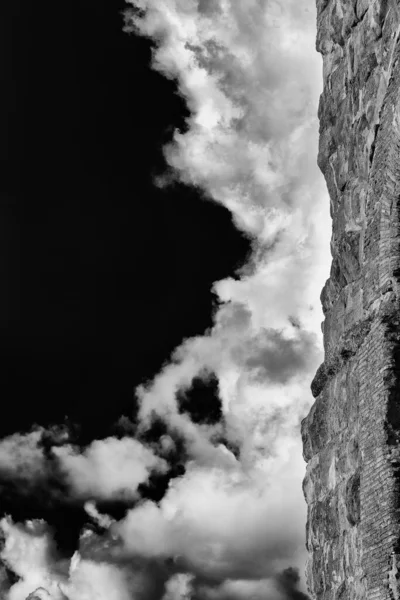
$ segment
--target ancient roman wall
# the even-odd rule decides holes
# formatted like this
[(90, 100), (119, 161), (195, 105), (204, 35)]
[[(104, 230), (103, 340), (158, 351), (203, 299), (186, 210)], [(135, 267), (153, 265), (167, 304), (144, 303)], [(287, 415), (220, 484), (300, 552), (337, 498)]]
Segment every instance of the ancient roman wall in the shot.
[(317, 50), (323, 55), (324, 85), (319, 107), (320, 129), (319, 165), (325, 177), (330, 197), (333, 228), (331, 244), (332, 264), (330, 275), (321, 295), (325, 318), (323, 326), (325, 359), (311, 384), (315, 402), (301, 426), (307, 470), (303, 488), (308, 507), (307, 546), (309, 553), (307, 576), (310, 593), (316, 599), (387, 600), (400, 598), (400, 290), (400, 4), (395, 0), (317, 0), (318, 16)]

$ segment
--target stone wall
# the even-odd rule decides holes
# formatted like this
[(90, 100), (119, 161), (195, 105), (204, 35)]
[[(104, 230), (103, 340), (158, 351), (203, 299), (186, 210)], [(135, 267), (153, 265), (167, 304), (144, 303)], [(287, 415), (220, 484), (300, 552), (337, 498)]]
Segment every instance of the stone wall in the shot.
[(316, 401), (302, 424), (303, 445), (307, 468), (303, 486), (308, 508), (307, 543), (309, 558), (307, 569), (308, 587), (313, 598), (327, 600), (400, 600), (400, 204), (400, 3), (396, 0), (317, 0), (318, 19), (317, 50), (322, 53), (324, 85), (319, 107), (320, 129), (319, 165), (325, 177), (329, 192), (333, 222), (331, 273), (321, 295), (325, 319), (323, 324), (325, 361), (318, 371), (311, 386)]

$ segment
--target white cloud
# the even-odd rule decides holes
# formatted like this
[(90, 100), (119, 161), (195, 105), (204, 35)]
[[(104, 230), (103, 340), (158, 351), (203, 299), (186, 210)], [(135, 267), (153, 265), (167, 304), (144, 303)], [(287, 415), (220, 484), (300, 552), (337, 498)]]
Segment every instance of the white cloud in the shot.
[[(90, 445), (83, 449), (64, 443), (64, 445), (55, 445), (49, 448), (49, 454), (45, 455), (42, 443), (44, 429), (37, 429), (25, 434), (15, 434), (0, 441), (0, 472), (3, 477), (10, 477), (32, 486), (39, 483), (43, 486), (50, 485), (48, 479), (51, 473), (53, 477), (64, 476), (71, 496), (76, 498), (102, 500), (121, 498), (129, 500), (136, 497), (138, 486), (147, 481), (152, 471), (165, 472), (168, 467), (166, 461), (158, 456), (149, 448), (131, 437), (119, 439), (111, 437), (106, 439), (93, 441)], [(58, 442), (68, 442), (68, 435), (58, 438)]]
[(100, 513), (97, 508), (94, 502), (90, 501), (87, 501), (84, 506), (84, 508), (89, 517), (91, 517), (94, 522), (104, 529), (108, 529), (114, 521), (109, 515)]
[(132, 596), (130, 592), (130, 582), (126, 572), (122, 569), (110, 564), (81, 559), (77, 554), (71, 562), (69, 583), (62, 588), (71, 600), (132, 600)]
[(316, 169), (311, 151), (316, 151), (316, 134), (317, 93), (320, 85), (320, 63), (314, 50), (315, 22), (307, 0), (280, 2), (250, 0), (242, 6), (232, 0), (215, 2), (215, 10), (204, 10), (203, 3), (195, 1), (183, 3), (178, 0), (131, 0), (132, 5), (145, 11), (143, 16), (134, 16), (132, 22), (137, 31), (158, 41), (153, 61), (154, 67), (170, 77), (175, 77), (192, 113), (188, 121), (189, 131), (184, 134), (176, 133), (173, 142), (166, 150), (168, 161), (183, 180), (201, 186), (212, 198), (228, 207), (242, 226), (258, 236), (270, 209), (277, 208), (279, 213), (289, 214), (288, 208), (305, 206), (309, 197), (301, 187), (312, 185)]
[[(242, 390), (258, 379), (264, 386), (267, 403), (277, 382), (284, 384), (303, 377), (302, 398), (322, 357), (319, 296), (330, 261), (329, 247), (330, 223), (325, 189), (316, 165), (318, 92), (321, 82), (319, 58), (314, 50), (315, 16), (305, 0), (282, 2), (251, 0), (244, 6), (228, 0), (210, 3), (193, 0), (184, 3), (178, 0), (130, 0), (135, 9), (127, 26), (157, 41), (153, 56), (153, 67), (178, 81), (180, 91), (191, 110), (186, 134), (176, 132), (173, 141), (166, 149), (167, 160), (172, 169), (169, 175), (199, 186), (215, 201), (220, 202), (230, 210), (238, 226), (254, 239), (254, 255), (237, 280), (230, 278), (214, 283), (214, 291), (220, 303), (212, 332), (186, 341), (175, 352), (171, 361), (150, 385), (139, 388), (142, 420), (147, 421), (153, 412), (178, 424), (176, 391), (189, 387), (193, 377), (207, 371), (215, 372), (221, 382), (240, 378)], [(299, 415), (297, 391), (292, 400), (293, 410)]]
[(84, 557), (77, 552), (73, 556), (71, 560), (59, 559), (51, 530), (43, 521), (30, 521), (24, 524), (17, 524), (8, 519), (1, 519), (0, 530), (4, 538), (4, 546), (0, 554), (1, 561), (20, 578), (14, 585), (5, 584), (2, 589), (2, 600), (63, 600), (151, 600), (163, 596), (164, 586), (163, 577), (147, 568), (136, 564), (114, 564)]
[[(211, 332), (185, 341), (174, 353), (169, 364), (149, 383), (139, 388), (140, 415), (145, 425), (156, 413), (181, 432), (191, 444), (193, 465), (183, 478), (174, 482), (159, 508), (148, 502), (129, 514), (124, 531), (126, 544), (136, 544), (139, 538), (148, 552), (179, 550), (190, 564), (199, 566), (203, 555), (205, 572), (244, 565), (248, 556), (258, 578), (259, 547), (267, 553), (263, 565), (272, 570), (278, 568), (279, 544), (285, 545), (287, 557), (305, 536), (305, 506), (300, 487), (304, 469), (298, 424), (312, 402), (309, 383), (322, 357), (320, 291), (328, 274), (330, 226), (328, 195), (317, 167), (317, 106), (321, 80), (321, 63), (315, 51), (315, 14), (307, 0), (251, 0), (247, 2), (191, 0), (129, 0), (134, 8), (128, 27), (154, 40), (153, 67), (176, 81), (191, 111), (185, 134), (177, 131), (164, 153), (171, 170), (157, 181), (165, 186), (173, 177), (202, 188), (211, 199), (230, 209), (236, 225), (252, 238), (255, 253), (236, 279), (228, 278), (213, 285), (219, 305)], [(193, 378), (211, 371), (217, 376), (223, 405), (225, 436), (240, 446), (239, 461), (222, 464), (199, 463), (206, 448), (213, 443), (213, 432), (206, 428), (201, 430), (178, 413), (177, 392), (190, 386)], [(236, 537), (225, 532), (238, 529), (238, 507), (244, 496), (251, 511), (239, 516), (246, 529)], [(167, 516), (173, 497), (180, 517)], [(239, 473), (241, 488), (230, 484), (234, 473)], [(275, 552), (268, 553), (268, 540), (273, 538)], [(192, 447), (196, 435), (203, 443)], [(150, 524), (157, 519), (156, 532)], [(241, 560), (234, 560), (236, 550)]]
[(305, 506), (299, 501), (303, 471), (299, 445), (292, 444), (291, 449), (284, 448), (274, 461), (264, 465), (260, 463), (246, 473), (238, 466), (231, 469), (200, 467), (194, 462), (189, 465), (185, 475), (172, 481), (167, 493), (158, 505), (148, 500), (130, 511), (125, 519), (112, 526), (113, 533), (121, 536), (124, 543), (124, 551), (129, 555), (138, 555), (152, 558), (173, 557), (182, 568), (201, 576), (219, 581), (233, 578), (256, 579), (268, 577), (299, 559), (303, 547)]
[[(24, 524), (15, 524), (9, 519), (5, 518), (0, 521), (0, 530), (5, 539), (4, 546), (0, 554), (0, 559), (20, 578), (7, 592), (6, 600), (25, 600), (30, 593), (42, 588), (50, 595), (51, 600), (66, 600), (62, 593), (59, 584), (67, 580), (68, 566), (61, 561), (56, 564), (56, 552), (50, 528), (43, 521), (30, 521)], [(41, 591), (42, 595), (46, 592)]]
[(194, 576), (182, 573), (180, 573), (170, 578), (166, 585), (165, 593), (162, 600), (191, 600), (192, 594), (192, 580)]
[(138, 486), (148, 480), (150, 473), (155, 470), (165, 471), (167, 467), (166, 462), (136, 440), (131, 438), (117, 439), (112, 437), (102, 440), (96, 440), (81, 452), (72, 446), (53, 447), (53, 452), (58, 459), (74, 494), (80, 497), (99, 499), (124, 498), (128, 499), (136, 497)]
[(0, 440), (0, 473), (4, 476), (10, 475), (27, 481), (40, 478), (46, 476), (46, 466), (43, 454), (43, 450), (40, 444), (42, 437), (43, 429), (37, 429), (25, 434), (21, 434), (17, 433)]

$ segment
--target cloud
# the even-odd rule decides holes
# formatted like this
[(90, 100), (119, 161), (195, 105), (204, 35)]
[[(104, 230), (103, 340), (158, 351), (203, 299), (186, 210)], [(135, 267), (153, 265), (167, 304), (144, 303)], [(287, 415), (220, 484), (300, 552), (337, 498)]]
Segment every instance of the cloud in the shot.
[(130, 499), (137, 497), (137, 489), (140, 484), (147, 481), (152, 471), (166, 472), (167, 466), (166, 462), (136, 440), (128, 437), (122, 439), (110, 438), (95, 441), (82, 451), (69, 445), (53, 448), (53, 452), (60, 464), (60, 468), (65, 475), (73, 494), (78, 497), (100, 499), (104, 500), (117, 498)]
[[(70, 563), (59, 558), (52, 539), (52, 532), (46, 524), (38, 521), (21, 525), (4, 519), (1, 525), (6, 541), (1, 558), (21, 579), (9, 589), (7, 600), (24, 600), (29, 592), (42, 587), (48, 591), (53, 600), (158, 600), (180, 588), (184, 598), (244, 599), (250, 590), (255, 598), (268, 598), (265, 590), (282, 590), (270, 598), (297, 598), (285, 593), (292, 583), (284, 579), (281, 585), (275, 575), (293, 563), (301, 563), (303, 532), (304, 507), (296, 496), (296, 490), (301, 494), (302, 463), (298, 445), (291, 448), (284, 447), (274, 461), (253, 465), (253, 470), (244, 471), (240, 463), (231, 468), (200, 466), (194, 461), (189, 464), (185, 475), (172, 481), (166, 494), (159, 504), (144, 500), (121, 521), (103, 520), (102, 524), (110, 530), (105, 536), (96, 536), (87, 532), (82, 535), (80, 554), (76, 554)], [(92, 505), (87, 507), (94, 518), (98, 518), (98, 510)], [(169, 568), (159, 569), (156, 565), (172, 561)], [(293, 478), (293, 467), (298, 477)]]
[(4, 477), (10, 476), (27, 481), (40, 479), (47, 476), (47, 470), (42, 448), (41, 444), (43, 429), (36, 429), (26, 434), (21, 434), (17, 433), (4, 438), (0, 442), (0, 474)]
[(189, 574), (182, 573), (178, 573), (169, 579), (166, 585), (165, 593), (162, 600), (191, 600), (193, 591), (192, 584), (193, 576)]
[[(184, 570), (215, 581), (235, 578), (254, 579), (269, 577), (298, 558), (303, 546), (303, 526), (305, 507), (299, 500), (301, 492), (301, 457), (297, 455), (300, 447), (292, 446), (289, 461), (285, 451), (264, 469), (259, 465), (251, 471), (244, 472), (240, 465), (232, 469), (200, 467), (194, 462), (189, 464), (185, 475), (172, 481), (166, 494), (159, 504), (146, 501), (128, 512), (126, 518), (112, 526), (112, 533), (121, 537), (123, 544), (121, 552), (131, 556), (145, 556), (149, 558), (173, 558), (178, 566)], [(298, 475), (294, 478), (292, 470), (295, 463), (298, 470)], [(299, 488), (298, 495), (294, 491), (296, 484)]]
[[(92, 559), (86, 550), (86, 557), (76, 552), (70, 560), (60, 558), (53, 540), (53, 531), (42, 521), (30, 521), (24, 524), (18, 524), (7, 518), (0, 521), (0, 530), (4, 540), (4, 546), (0, 555), (2, 562), (19, 577), (14, 584), (6, 582), (3, 587), (2, 599), (7, 600), (72, 600), (161, 600), (165, 590), (165, 583), (169, 577), (168, 572), (143, 561), (133, 561), (129, 564), (114, 563), (110, 555), (107, 562), (98, 559), (95, 552)], [(82, 537), (83, 550), (88, 537), (85, 532)]]
[[(309, 384), (322, 358), (319, 295), (330, 264), (329, 244), (330, 222), (326, 189), (317, 168), (317, 107), (322, 67), (314, 49), (315, 15), (306, 0), (249, 0), (245, 5), (231, 0), (212, 2), (196, 0), (129, 0), (132, 7), (126, 28), (154, 41), (152, 67), (176, 81), (191, 111), (184, 134), (178, 130), (164, 151), (169, 170), (159, 176), (157, 183), (162, 186), (175, 179), (202, 189), (210, 200), (220, 203), (232, 212), (235, 224), (253, 240), (253, 254), (247, 265), (232, 277), (213, 284), (217, 302), (213, 328), (203, 335), (184, 341), (158, 375), (137, 390), (143, 428), (157, 415), (184, 437), (193, 463), (182, 478), (173, 482), (159, 506), (147, 502), (130, 512), (122, 529), (127, 547), (141, 539), (146, 552), (179, 552), (189, 571), (209, 577), (218, 572), (225, 590), (228, 578), (250, 577), (261, 582), (279, 569), (278, 561), (299, 546), (305, 534), (305, 506), (300, 490), (304, 464), (292, 452), (293, 447), (301, 455), (299, 423), (311, 404)], [(179, 412), (178, 393), (189, 389), (195, 376), (207, 378), (211, 372), (217, 378), (223, 414), (220, 424), (226, 441), (240, 447), (238, 459), (219, 463), (213, 453), (217, 431), (207, 427), (200, 428)], [(275, 595), (291, 597), (290, 584), (288, 578), (275, 581)], [(237, 538), (226, 533), (241, 527), (237, 523), (246, 523)], [(286, 506), (287, 477), (291, 483), (290, 506)], [(175, 501), (179, 517), (168, 514)], [(225, 597), (236, 597), (231, 586)], [(246, 573), (248, 558), (254, 573)], [(206, 453), (215, 460), (203, 461)], [(232, 485), (237, 476), (241, 485)], [(198, 505), (197, 498), (203, 499), (203, 507)], [(239, 509), (243, 502), (250, 510)], [(150, 523), (157, 522), (154, 533)]]
[[(319, 59), (314, 51), (315, 21), (306, 1), (273, 2), (251, 0), (245, 8), (228, 0), (217, 2), (132, 0), (133, 9), (126, 27), (154, 40), (153, 67), (178, 82), (180, 92), (191, 110), (186, 133), (177, 132), (165, 151), (170, 171), (158, 181), (165, 186), (172, 177), (197, 186), (208, 192), (209, 198), (224, 205), (231, 211), (237, 225), (253, 239), (254, 253), (248, 264), (236, 277), (216, 282), (213, 287), (218, 303), (212, 331), (185, 341), (173, 354), (170, 361), (152, 382), (138, 388), (142, 423), (149, 423), (153, 414), (157, 415), (193, 440), (197, 435), (210, 440), (214, 432), (196, 430), (178, 413), (177, 398), (178, 391), (190, 388), (193, 378), (212, 373), (219, 379), (221, 391), (228, 386), (235, 397), (246, 395), (245, 387), (264, 386), (266, 403), (276, 392), (276, 384), (292, 386), (294, 381), (303, 380), (302, 398), (322, 356), (319, 295), (330, 260), (327, 240), (330, 234), (329, 210), (320, 201), (327, 197), (316, 165), (317, 127), (317, 92), (321, 83)], [(298, 417), (304, 408), (297, 388), (291, 404)], [(225, 397), (225, 420), (232, 421), (228, 408), (233, 403)]]
[(286, 2), (251, 0), (244, 7), (233, 1), (214, 2), (213, 10), (204, 9), (204, 3), (193, 0), (184, 4), (179, 0), (167, 0), (161, 4), (153, 0), (130, 0), (135, 9), (126, 27), (156, 40), (157, 46), (153, 54), (153, 67), (169, 77), (176, 78), (191, 111), (187, 133), (176, 132), (173, 141), (165, 150), (168, 162), (183, 181), (197, 185), (207, 191), (210, 197), (228, 207), (232, 212), (239, 226), (259, 236), (266, 224), (266, 215), (273, 217), (275, 208), (286, 216), (291, 209), (307, 204), (308, 195), (301, 189), (305, 183), (310, 184), (315, 167), (309, 152), (304, 152), (304, 144), (317, 146), (315, 133), (317, 106), (317, 96), (320, 84), (320, 65), (314, 50), (315, 24), (307, 0), (290, 0)]
[[(17, 483), (22, 483), (30, 489), (39, 485), (52, 491), (52, 484), (56, 482), (62, 482), (71, 498), (84, 500), (89, 499), (102, 500), (119, 499), (128, 501), (137, 497), (138, 486), (147, 481), (152, 472), (165, 473), (168, 468), (166, 461), (140, 442), (130, 437), (119, 439), (111, 437), (101, 440), (95, 440), (88, 446), (82, 449), (65, 443), (69, 440), (66, 434), (57, 440), (59, 445), (49, 445), (45, 452), (42, 436), (49, 434), (44, 429), (37, 429), (25, 434), (15, 434), (0, 441), (0, 476), (4, 479), (11, 479)], [(56, 487), (53, 491), (56, 496), (58, 494)]]
[(131, 591), (133, 586), (126, 571), (111, 564), (94, 562), (89, 560), (82, 560), (77, 554), (75, 558), (71, 563), (69, 583), (63, 587), (71, 600), (132, 600), (132, 596)]
[(0, 557), (4, 564), (18, 576), (18, 581), (9, 587), (5, 600), (25, 600), (29, 594), (42, 588), (45, 592), (41, 591), (36, 595), (41, 599), (46, 592), (52, 600), (66, 600), (58, 584), (67, 580), (68, 566), (58, 558), (51, 530), (44, 521), (29, 521), (24, 524), (14, 524), (9, 518), (5, 518), (0, 521), (0, 530), (5, 539), (4, 547), (0, 553)]
[(100, 527), (104, 529), (108, 529), (114, 521), (109, 515), (100, 513), (97, 508), (94, 502), (89, 501), (85, 503), (84, 508), (88, 515), (93, 521), (95, 523)]
[(154, 379), (149, 385), (139, 387), (138, 392), (140, 403), (140, 418), (146, 420), (151, 414), (164, 415), (178, 412), (177, 394), (179, 390), (190, 388), (192, 380), (196, 377), (213, 373), (220, 375), (225, 372), (232, 371), (246, 377), (248, 381), (266, 384), (286, 384), (292, 380), (313, 372), (319, 363), (320, 357), (320, 347), (315, 333), (295, 327), (288, 319), (282, 320), (280, 329), (252, 324), (252, 313), (244, 303), (228, 302), (220, 306), (215, 318), (215, 324), (212, 330), (207, 334), (186, 340), (174, 353), (171, 361)]

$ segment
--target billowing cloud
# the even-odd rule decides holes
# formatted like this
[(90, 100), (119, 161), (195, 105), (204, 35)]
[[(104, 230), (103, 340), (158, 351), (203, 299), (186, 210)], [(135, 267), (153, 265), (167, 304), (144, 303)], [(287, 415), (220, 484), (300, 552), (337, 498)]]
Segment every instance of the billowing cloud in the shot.
[(186, 574), (182, 573), (178, 573), (169, 579), (166, 585), (165, 593), (162, 600), (191, 600), (193, 590), (192, 585), (193, 576)]
[(43, 442), (44, 429), (37, 429), (25, 434), (17, 434), (7, 437), (0, 441), (0, 476), (4, 479), (10, 478), (29, 487), (38, 485), (48, 487), (51, 493), (51, 478), (55, 481), (61, 481), (72, 499), (83, 499), (108, 500), (112, 499), (131, 500), (137, 497), (138, 486), (147, 481), (152, 472), (165, 472), (168, 468), (166, 461), (138, 441), (130, 437), (119, 439), (111, 437), (101, 440), (95, 440), (84, 449), (67, 444), (68, 437), (65, 433), (62, 440), (58, 439), (58, 445), (50, 446), (45, 453)]
[[(195, 0), (183, 3), (178, 0), (131, 0), (132, 8), (126, 27), (154, 39), (153, 67), (178, 82), (180, 92), (191, 110), (186, 133), (177, 132), (165, 151), (170, 171), (158, 181), (165, 186), (170, 178), (177, 178), (206, 190), (210, 199), (221, 203), (231, 211), (237, 225), (253, 238), (254, 254), (238, 276), (214, 283), (214, 290), (219, 304), (211, 332), (185, 341), (174, 353), (170, 362), (152, 382), (138, 388), (141, 420), (147, 424), (154, 414), (160, 416), (193, 441), (197, 435), (210, 440), (214, 432), (193, 428), (178, 411), (177, 392), (190, 388), (193, 378), (212, 373), (218, 378), (226, 422), (240, 429), (241, 411), (249, 412), (244, 399), (263, 386), (265, 405), (285, 395), (278, 387), (285, 386), (293, 392), (291, 405), (298, 418), (304, 411), (308, 384), (321, 359), (319, 292), (330, 260), (328, 243), (330, 226), (327, 207), (320, 202), (326, 195), (316, 164), (318, 89), (320, 85), (320, 62), (314, 51), (315, 21), (307, 1), (272, 2), (264, 0), (250, 1), (244, 8), (228, 0), (209, 4)], [(263, 406), (257, 401), (257, 416), (265, 417)]]
[[(330, 224), (326, 191), (317, 167), (317, 107), (321, 65), (314, 50), (315, 16), (306, 0), (250, 0), (244, 4), (228, 0), (213, 2), (170, 0), (129, 0), (133, 7), (126, 27), (154, 40), (153, 68), (176, 80), (191, 112), (185, 133), (177, 131), (164, 153), (170, 170), (157, 179), (160, 186), (175, 178), (204, 190), (210, 199), (228, 207), (237, 226), (253, 239), (253, 255), (236, 276), (213, 284), (218, 304), (211, 331), (183, 342), (157, 377), (137, 390), (143, 427), (156, 415), (186, 438), (193, 464), (179, 481), (175, 480), (159, 506), (147, 502), (132, 510), (121, 527), (125, 542), (132, 551), (139, 538), (146, 552), (175, 552), (197, 577), (220, 577), (220, 588), (210, 587), (203, 597), (239, 597), (240, 582), (228, 585), (229, 578), (253, 581), (254, 596), (267, 597), (265, 580), (285, 567), (279, 560), (295, 555), (305, 535), (305, 510), (300, 483), (305, 469), (301, 459), (294, 460), (293, 447), (301, 456), (299, 424), (311, 402), (308, 385), (322, 357), (319, 292), (328, 273)], [(178, 392), (189, 389), (194, 378), (211, 374), (218, 379), (225, 439), (241, 448), (236, 462), (202, 463), (205, 448), (214, 443), (215, 432), (205, 426), (201, 429), (179, 413)], [(274, 582), (274, 597), (294, 597), (298, 584), (287, 577)], [(288, 564), (302, 565), (302, 552)]]
[(1, 519), (0, 524), (0, 531), (4, 541), (4, 546), (0, 554), (3, 564), (15, 573), (18, 579), (14, 584), (5, 583), (2, 590), (2, 600), (57, 600), (160, 600), (164, 594), (166, 582), (169, 578), (168, 571), (144, 561), (130, 561), (130, 563), (113, 562), (112, 556), (102, 552), (103, 560), (99, 560), (96, 551), (91, 558), (84, 549), (89, 534), (85, 532), (82, 536), (83, 553), (76, 552), (70, 560), (62, 559), (58, 554), (51, 529), (43, 521), (30, 521), (24, 524), (13, 523), (11, 519)]
[(24, 524), (15, 524), (9, 519), (5, 518), (0, 521), (0, 530), (5, 539), (4, 546), (0, 554), (2, 562), (17, 575), (18, 581), (7, 590), (6, 600), (25, 600), (32, 591), (40, 598), (47, 594), (53, 600), (65, 600), (65, 596), (61, 591), (59, 584), (67, 581), (68, 565), (58, 559), (56, 549), (52, 537), (52, 533), (48, 526), (43, 521), (31, 521)]
[(131, 499), (136, 496), (138, 486), (147, 480), (152, 470), (164, 471), (168, 468), (166, 462), (136, 440), (128, 437), (122, 439), (110, 438), (95, 441), (82, 451), (69, 445), (54, 448), (53, 453), (57, 458), (73, 494), (78, 497), (93, 498), (101, 500), (114, 498)]
[(43, 478), (47, 476), (47, 472), (46, 463), (41, 445), (43, 429), (36, 429), (28, 433), (24, 434), (17, 433), (4, 438), (0, 442), (0, 473), (3, 477), (11, 476), (15, 478), (24, 480), (26, 482)]
[(132, 582), (127, 571), (111, 564), (94, 562), (89, 560), (81, 560), (77, 554), (71, 562), (70, 577), (68, 584), (64, 586), (64, 590), (68, 595), (71, 600), (132, 600), (133, 595)]
[(194, 377), (215, 373), (221, 378), (227, 372), (246, 378), (249, 383), (257, 383), (265, 386), (278, 384), (283, 385), (304, 378), (319, 366), (320, 350), (316, 334), (293, 325), (288, 318), (285, 323), (281, 321), (282, 328), (262, 327), (252, 322), (252, 312), (243, 304), (231, 302), (221, 305), (215, 317), (215, 326), (208, 334), (187, 340), (175, 351), (170, 362), (149, 385), (140, 387), (137, 392), (141, 403), (140, 418), (145, 421), (152, 415), (170, 416), (178, 412), (177, 391), (189, 388)]
[[(171, 482), (168, 492), (158, 505), (148, 501), (129, 511), (126, 518), (113, 526), (112, 531), (121, 537), (124, 544), (123, 549), (128, 555), (173, 558), (182, 569), (216, 581), (228, 579), (256, 579), (269, 577), (295, 559), (303, 547), (303, 525), (305, 508), (291, 491), (295, 485), (301, 486), (301, 476), (293, 477), (293, 462), (300, 466), (301, 457), (296, 456), (299, 447), (292, 447), (290, 454), (291, 467), (284, 452), (274, 461), (274, 471), (269, 464), (245, 473), (240, 467), (231, 469), (199, 467), (194, 463), (190, 464), (185, 475)], [(285, 526), (281, 520), (285, 514)]]
[(259, 236), (269, 225), (266, 221), (266, 208), (271, 218), (280, 217), (270, 210), (276, 208), (285, 215), (307, 203), (309, 196), (300, 188), (311, 181), (314, 164), (309, 152), (304, 152), (304, 144), (317, 144), (311, 128), (315, 127), (317, 93), (320, 83), (319, 62), (313, 54), (314, 22), (307, 0), (290, 0), (284, 3), (267, 0), (250, 0), (244, 6), (229, 0), (214, 3), (213, 9), (204, 9), (204, 3), (194, 0), (184, 3), (179, 0), (130, 0), (134, 8), (127, 27), (155, 40), (157, 44), (153, 57), (153, 66), (167, 76), (176, 78), (191, 111), (188, 131), (183, 134), (176, 132), (173, 143), (165, 148), (168, 162), (184, 181), (195, 184), (207, 191), (211, 198), (222, 203), (230, 209), (239, 225)]

